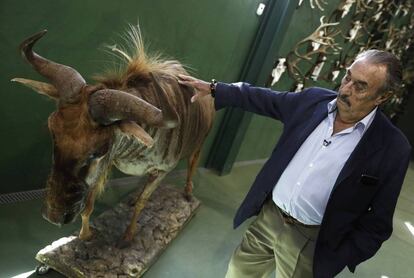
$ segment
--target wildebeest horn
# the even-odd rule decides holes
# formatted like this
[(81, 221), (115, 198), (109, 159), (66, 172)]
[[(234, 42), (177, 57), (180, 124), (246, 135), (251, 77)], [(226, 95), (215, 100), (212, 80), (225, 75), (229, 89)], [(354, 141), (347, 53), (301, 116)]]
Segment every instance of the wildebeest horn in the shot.
[(151, 126), (162, 127), (175, 127), (173, 126), (169, 126), (164, 120), (162, 111), (156, 107), (140, 98), (122, 91), (110, 89), (103, 89), (97, 91), (90, 96), (88, 104), (90, 113), (93, 119), (97, 122), (104, 125), (108, 125), (116, 121), (124, 120), (128, 120), (147, 124)]
[(28, 79), (22, 78), (14, 78), (10, 81), (20, 83), (26, 86), (27, 87), (32, 89), (40, 94), (47, 96), (53, 99), (58, 100), (59, 98), (59, 93), (57, 89), (53, 85), (46, 83)]
[(61, 104), (69, 103), (73, 103), (78, 100), (80, 91), (86, 82), (83, 78), (77, 71), (70, 67), (65, 65), (59, 64), (44, 58), (39, 55), (32, 50), (34, 44), (42, 37), (46, 34), (47, 30), (44, 30), (33, 35), (21, 43), (20, 48), (21, 53), (24, 59), (32, 65), (37, 72), (48, 79), (56, 87), (59, 92), (59, 100)]

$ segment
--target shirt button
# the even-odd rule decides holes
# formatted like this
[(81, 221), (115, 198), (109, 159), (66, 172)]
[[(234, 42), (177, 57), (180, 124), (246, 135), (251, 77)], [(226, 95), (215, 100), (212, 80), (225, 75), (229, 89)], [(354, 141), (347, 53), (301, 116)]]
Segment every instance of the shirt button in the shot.
[(297, 181), (297, 185), (300, 185), (302, 183), (298, 182)]
[(310, 162), (309, 167), (313, 167), (313, 163), (311, 163)]

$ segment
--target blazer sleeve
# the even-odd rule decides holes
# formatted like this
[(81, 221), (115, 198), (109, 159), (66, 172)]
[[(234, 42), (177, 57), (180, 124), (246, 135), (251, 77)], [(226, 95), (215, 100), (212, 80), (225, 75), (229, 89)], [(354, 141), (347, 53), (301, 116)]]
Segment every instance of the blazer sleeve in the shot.
[(226, 107), (237, 107), (250, 112), (280, 120), (283, 122), (288, 118), (288, 115), (292, 113), (300, 102), (300, 100), (306, 90), (300, 93), (278, 92), (265, 88), (254, 87), (247, 83), (236, 83), (232, 84), (218, 83), (216, 88), (215, 105), (216, 110)]
[[(366, 211), (358, 220), (353, 229), (337, 248), (336, 253), (342, 260), (342, 262), (348, 262), (347, 265), (350, 271), (354, 272), (357, 265), (362, 262), (374, 256), (381, 246), (383, 242), (391, 236), (393, 228), (393, 216), (398, 198), (410, 160), (411, 147), (406, 144), (402, 145), (408, 146), (402, 151), (396, 153), (399, 155), (393, 155), (394, 159), (389, 159), (386, 166), (384, 165), (387, 169), (382, 177), (383, 182), (379, 191), (371, 202), (371, 209)], [(395, 147), (394, 151), (399, 148)], [(342, 269), (345, 265), (340, 268)]]

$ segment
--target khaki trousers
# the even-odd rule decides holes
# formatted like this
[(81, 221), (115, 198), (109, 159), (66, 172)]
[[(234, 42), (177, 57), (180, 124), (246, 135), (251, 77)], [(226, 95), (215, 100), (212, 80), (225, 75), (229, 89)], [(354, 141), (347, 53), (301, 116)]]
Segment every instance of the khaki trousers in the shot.
[(226, 278), (238, 278), (269, 277), (274, 270), (277, 278), (302, 278), (313, 277), (312, 272), (313, 257), (315, 246), (315, 242), (319, 231), (319, 227), (306, 227), (296, 224), (291, 224), (285, 223), (280, 212), (272, 200), (266, 202), (258, 216), (248, 229), (244, 235), (241, 243), (234, 252), (229, 264)]

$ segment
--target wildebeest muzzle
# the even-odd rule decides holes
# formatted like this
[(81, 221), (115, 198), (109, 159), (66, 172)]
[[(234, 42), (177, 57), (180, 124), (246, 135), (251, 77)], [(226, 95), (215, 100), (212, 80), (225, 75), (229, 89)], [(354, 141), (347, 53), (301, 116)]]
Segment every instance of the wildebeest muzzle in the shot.
[(57, 199), (52, 203), (47, 197), (47, 200), (42, 208), (42, 215), (44, 219), (53, 224), (60, 226), (63, 224), (71, 223), (75, 221), (78, 214), (82, 212), (85, 207), (85, 200), (88, 193), (88, 187), (86, 183), (82, 184), (75, 187), (82, 188), (76, 192), (71, 192), (69, 196), (64, 193), (60, 196), (56, 197)]

